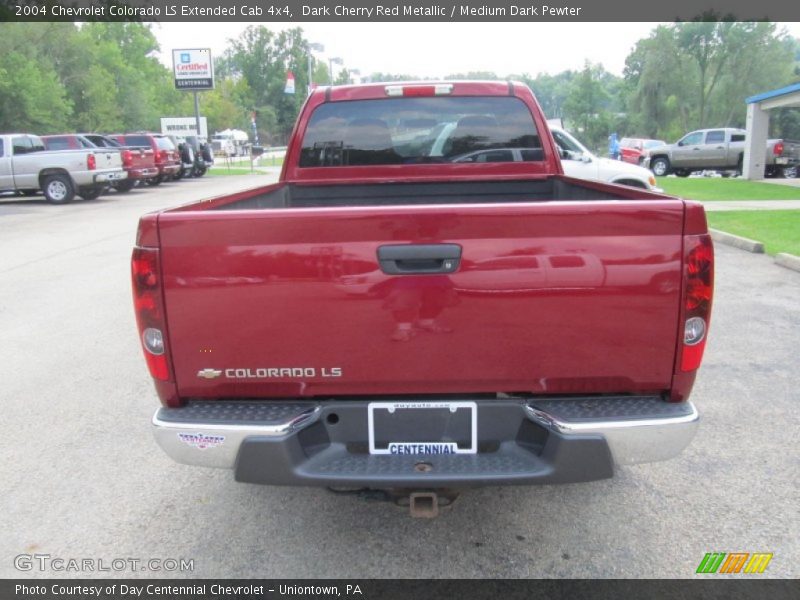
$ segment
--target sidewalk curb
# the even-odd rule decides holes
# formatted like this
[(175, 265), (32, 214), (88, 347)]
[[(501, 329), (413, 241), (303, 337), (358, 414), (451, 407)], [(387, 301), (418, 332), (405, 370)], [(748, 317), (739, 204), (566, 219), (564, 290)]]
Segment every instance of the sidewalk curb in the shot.
[(714, 229), (709, 229), (711, 236), (714, 241), (735, 247), (753, 253), (763, 254), (765, 251), (763, 243)]
[(796, 256), (791, 254), (785, 253), (779, 253), (775, 255), (775, 263), (780, 266), (796, 271), (800, 272), (800, 256)]

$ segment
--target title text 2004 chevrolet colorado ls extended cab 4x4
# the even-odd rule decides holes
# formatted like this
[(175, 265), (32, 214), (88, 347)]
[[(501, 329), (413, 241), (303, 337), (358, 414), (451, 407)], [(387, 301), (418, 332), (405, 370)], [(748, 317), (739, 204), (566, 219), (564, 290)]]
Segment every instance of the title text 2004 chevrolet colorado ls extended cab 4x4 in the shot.
[[(699, 415), (688, 399), (703, 352), (712, 298), (712, 247), (701, 205), (643, 190), (565, 177), (542, 112), (528, 88), (515, 82), (447, 82), (336, 87), (313, 91), (298, 118), (279, 183), (142, 217), (132, 261), (135, 306), (144, 354), (163, 405), (153, 417), (157, 442), (181, 463), (234, 469), (237, 481), (286, 485), (356, 486), (426, 490), (492, 484), (586, 481), (612, 477), (614, 465), (662, 460), (678, 454), (692, 439)], [(494, 162), (491, 150), (515, 149), (525, 160)]]

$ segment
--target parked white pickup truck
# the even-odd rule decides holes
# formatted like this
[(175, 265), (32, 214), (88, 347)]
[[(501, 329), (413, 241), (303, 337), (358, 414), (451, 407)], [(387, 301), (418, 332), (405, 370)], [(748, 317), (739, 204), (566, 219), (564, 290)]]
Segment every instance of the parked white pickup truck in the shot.
[(76, 194), (87, 200), (96, 199), (111, 183), (125, 179), (128, 175), (123, 168), (121, 155), (118, 150), (103, 148), (72, 150), (47, 151), (42, 141), (38, 136), (27, 134), (0, 134), (0, 192), (15, 191), (31, 196), (41, 189), (47, 201), (57, 204), (69, 203)]

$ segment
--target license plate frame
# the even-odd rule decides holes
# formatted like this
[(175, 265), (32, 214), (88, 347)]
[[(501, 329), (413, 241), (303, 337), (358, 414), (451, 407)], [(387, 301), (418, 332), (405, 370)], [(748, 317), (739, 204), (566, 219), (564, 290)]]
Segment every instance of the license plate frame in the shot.
[[(382, 401), (368, 403), (368, 422), (369, 454), (374, 455), (384, 455), (409, 454), (421, 457), (442, 454), (477, 454), (478, 448), (478, 436), (477, 432), (478, 414), (477, 402), (471, 401), (408, 401), (386, 402)], [(376, 411), (387, 410), (391, 413), (404, 410), (436, 410), (441, 411), (447, 409), (451, 414), (465, 409), (469, 411), (470, 431), (470, 442), (468, 447), (463, 447), (453, 441), (438, 440), (420, 441), (392, 440), (387, 442), (385, 448), (376, 446)], [(439, 452), (402, 451), (404, 452), (393, 451), (393, 446), (403, 445), (403, 450), (415, 447), (439, 448)], [(446, 447), (450, 450), (445, 451)]]

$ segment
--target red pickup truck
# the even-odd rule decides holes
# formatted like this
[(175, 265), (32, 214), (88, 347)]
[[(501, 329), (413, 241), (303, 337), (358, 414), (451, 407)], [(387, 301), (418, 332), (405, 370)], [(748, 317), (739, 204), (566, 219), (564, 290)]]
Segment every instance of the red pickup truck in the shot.
[[(480, 485), (590, 481), (613, 476), (614, 465), (663, 460), (678, 454), (694, 436), (699, 414), (688, 399), (703, 354), (712, 301), (713, 253), (702, 205), (657, 193), (565, 177), (542, 111), (528, 87), (514, 82), (430, 82), (321, 88), (313, 91), (300, 113), (277, 184), (143, 216), (132, 258), (134, 302), (145, 358), (162, 404), (152, 419), (158, 444), (181, 463), (233, 469), (237, 481), (285, 485), (356, 486), (413, 490), (412, 510), (436, 510), (438, 489)], [(509, 147), (523, 159), (509, 162)]]

